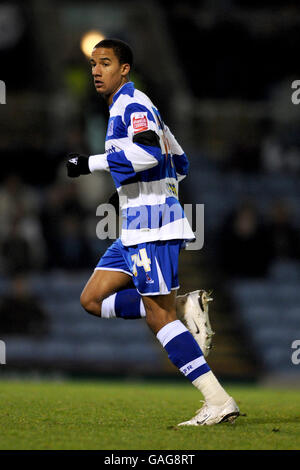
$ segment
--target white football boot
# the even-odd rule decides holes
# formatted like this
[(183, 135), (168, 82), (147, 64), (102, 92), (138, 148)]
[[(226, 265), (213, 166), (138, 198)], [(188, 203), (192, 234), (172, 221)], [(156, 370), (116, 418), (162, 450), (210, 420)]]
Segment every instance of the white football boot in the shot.
[(177, 316), (191, 333), (199, 345), (205, 357), (208, 355), (212, 345), (212, 336), (215, 334), (211, 327), (208, 314), (208, 303), (213, 300), (205, 290), (196, 290), (198, 291), (191, 292), (184, 295), (180, 295), (176, 297), (176, 308)]
[(236, 403), (231, 396), (224, 405), (220, 406), (210, 405), (205, 402), (200, 410), (197, 410), (195, 417), (194, 417), (187, 421), (178, 424), (178, 426), (198, 426), (218, 424), (218, 423), (227, 422), (233, 423), (239, 415), (239, 409)]

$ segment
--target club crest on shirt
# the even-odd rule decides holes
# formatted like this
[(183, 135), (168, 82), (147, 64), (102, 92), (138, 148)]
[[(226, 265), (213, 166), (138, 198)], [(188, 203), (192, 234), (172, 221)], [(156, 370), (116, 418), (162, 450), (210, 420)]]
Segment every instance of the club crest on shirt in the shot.
[(149, 126), (148, 124), (147, 113), (141, 113), (134, 113), (132, 116), (132, 126), (134, 134), (148, 130)]

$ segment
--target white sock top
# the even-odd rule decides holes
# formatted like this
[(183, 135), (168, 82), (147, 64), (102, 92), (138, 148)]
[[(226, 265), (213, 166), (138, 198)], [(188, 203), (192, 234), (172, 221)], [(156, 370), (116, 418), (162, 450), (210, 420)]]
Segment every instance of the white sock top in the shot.
[(158, 341), (159, 340), (163, 347), (176, 336), (184, 332), (188, 331), (187, 329), (180, 320), (176, 320), (169, 323), (159, 330), (156, 336), (157, 336)]
[(106, 298), (102, 301), (101, 313), (101, 317), (104, 318), (108, 319), (109, 318), (114, 318), (116, 317), (115, 308), (115, 298), (117, 294), (116, 293)]

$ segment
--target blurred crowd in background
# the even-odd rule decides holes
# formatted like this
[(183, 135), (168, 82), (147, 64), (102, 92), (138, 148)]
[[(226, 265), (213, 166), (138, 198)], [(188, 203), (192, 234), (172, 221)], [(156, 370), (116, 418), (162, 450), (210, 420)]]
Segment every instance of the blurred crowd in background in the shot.
[[(296, 55), (300, 41), (300, 9), (297, 0), (264, 2), (231, 0), (211, 1), (151, 1), (144, 5), (139, 2), (84, 2), (52, 1), (5, 2), (0, 4), (0, 40), (1, 80), (5, 81), (7, 89), (7, 104), (0, 107), (0, 148), (1, 170), (0, 209), (0, 277), (12, 280), (12, 292), (2, 300), (0, 311), (9, 312), (8, 296), (26, 301), (26, 275), (61, 270), (73, 274), (78, 270), (92, 270), (111, 241), (96, 238), (97, 206), (108, 199), (114, 188), (108, 175), (94, 175), (72, 180), (66, 178), (65, 164), (68, 152), (103, 153), (108, 113), (105, 103), (96, 94), (91, 79), (89, 65), (80, 47), (82, 35), (90, 29), (97, 29), (106, 36), (121, 38), (131, 44), (135, 57), (135, 66), (131, 76), (137, 88), (149, 94), (190, 158), (191, 172), (188, 182), (183, 182), (180, 197), (183, 203), (204, 203), (208, 218), (214, 214), (217, 219), (207, 225), (205, 246), (200, 255), (208, 258), (211, 271), (219, 272), (223, 279), (266, 278), (274, 260), (300, 260), (299, 193), (292, 192), (300, 177), (300, 109), (291, 102), (292, 81), (300, 78), (300, 65)], [(258, 191), (234, 193), (231, 186), (221, 186), (227, 177), (231, 181), (262, 182)], [(40, 319), (40, 332), (45, 332), (47, 321), (36, 305), (35, 313)], [(273, 192), (267, 192), (274, 178), (278, 184)], [(33, 312), (31, 331), (36, 329)]]

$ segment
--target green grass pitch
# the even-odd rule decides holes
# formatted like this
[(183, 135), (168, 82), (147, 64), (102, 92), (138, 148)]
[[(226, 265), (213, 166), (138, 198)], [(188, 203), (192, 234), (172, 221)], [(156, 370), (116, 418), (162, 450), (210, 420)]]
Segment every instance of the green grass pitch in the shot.
[(191, 417), (200, 405), (199, 401), (202, 397), (198, 391), (187, 382), (175, 383), (141, 381), (134, 382), (124, 381), (61, 382), (0, 381), (0, 450), (25, 449), (53, 449), (156, 450), (207, 450), (270, 449), (300, 449), (300, 411), (299, 390), (289, 390), (230, 385), (226, 387), (229, 393), (233, 395), (238, 403), (242, 414), (234, 424), (225, 423), (208, 427), (188, 427), (178, 428), (176, 424)]

